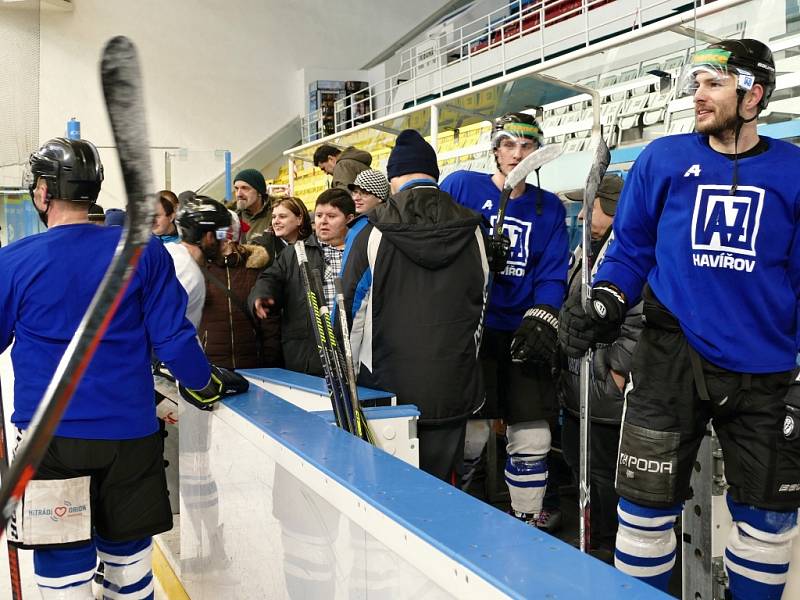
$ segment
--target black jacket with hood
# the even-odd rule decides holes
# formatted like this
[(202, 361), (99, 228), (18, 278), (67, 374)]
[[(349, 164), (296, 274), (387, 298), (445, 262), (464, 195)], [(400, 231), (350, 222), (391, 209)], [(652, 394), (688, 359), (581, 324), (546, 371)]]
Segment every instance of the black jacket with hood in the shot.
[[(270, 308), (270, 313), (281, 314), (281, 341), (285, 367), (290, 370), (319, 376), (323, 374), (319, 353), (314, 340), (306, 293), (302, 283), (299, 266), (293, 245), (286, 247), (278, 256), (276, 260), (259, 275), (248, 298), (248, 306), (252, 312), (256, 298), (272, 298), (275, 302)], [(318, 269), (322, 274), (325, 265), (322, 251), (314, 234), (304, 241), (310, 269)]]
[(480, 218), (475, 212), (459, 205), (432, 181), (412, 184), (373, 209), (368, 215), (369, 223), (356, 236), (347, 252), (343, 269), (344, 292), (355, 362), (361, 384), (395, 393), (400, 404), (415, 404), (421, 410), (421, 421), (432, 424), (466, 418), (482, 405), (484, 397), (483, 381), (477, 356), (476, 335), (483, 311), (488, 270)]
[[(619, 389), (611, 374), (611, 369), (625, 376), (628, 382), (633, 352), (643, 329), (642, 314), (642, 303), (640, 302), (627, 312), (619, 337), (612, 344), (600, 344), (593, 353), (590, 371), (590, 404), (592, 421), (610, 425), (617, 425), (621, 422), (624, 402), (623, 391)], [(559, 387), (559, 396), (564, 407), (575, 417), (579, 417), (580, 387), (580, 359), (569, 358), (562, 353)], [(568, 277), (568, 296), (579, 296), (581, 292), (581, 249), (579, 245), (574, 252)], [(592, 271), (592, 277), (602, 261), (611, 239), (606, 239), (600, 246)]]

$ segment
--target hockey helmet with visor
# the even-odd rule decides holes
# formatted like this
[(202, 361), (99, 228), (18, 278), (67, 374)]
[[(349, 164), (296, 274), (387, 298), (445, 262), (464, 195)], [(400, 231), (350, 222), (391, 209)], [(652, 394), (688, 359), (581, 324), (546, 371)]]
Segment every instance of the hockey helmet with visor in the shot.
[(534, 150), (542, 145), (544, 137), (541, 127), (532, 115), (520, 112), (511, 112), (496, 118), (493, 122), (491, 142), (493, 149), (497, 149), (504, 143), (521, 145), (525, 149)]
[(199, 245), (206, 232), (213, 232), (217, 240), (223, 240), (230, 239), (232, 220), (230, 211), (221, 203), (207, 196), (197, 195), (185, 200), (180, 206), (175, 222), (182, 240), (190, 244)]
[(764, 110), (775, 87), (776, 76), (773, 57), (769, 48), (758, 40), (750, 39), (725, 40), (695, 52), (690, 61), (684, 68), (678, 82), (678, 96), (694, 95), (698, 88), (697, 76), (704, 72), (717, 80), (724, 80), (728, 75), (736, 77), (737, 94), (741, 97), (757, 83), (763, 87), (764, 93), (759, 103), (759, 109)]

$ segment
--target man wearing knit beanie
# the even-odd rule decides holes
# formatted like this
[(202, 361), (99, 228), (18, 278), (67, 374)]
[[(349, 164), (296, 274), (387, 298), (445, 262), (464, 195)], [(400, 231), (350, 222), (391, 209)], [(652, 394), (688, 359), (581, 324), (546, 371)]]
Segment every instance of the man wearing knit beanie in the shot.
[[(351, 342), (360, 382), (373, 388), (392, 390), (400, 403), (416, 405), (421, 413), (418, 427), (421, 469), (452, 484), (462, 463), (466, 420), (483, 402), (484, 390), (477, 354), (476, 334), (480, 324), (488, 272), (479, 215), (457, 204), (437, 186), (439, 172), (434, 149), (414, 130), (400, 132), (386, 166), (393, 194), (366, 214), (369, 223), (348, 241), (342, 270), (347, 318), (352, 324)], [(373, 331), (380, 336), (379, 342), (371, 336)]]
[(271, 226), (272, 212), (271, 199), (267, 193), (267, 187), (264, 177), (260, 171), (251, 168), (240, 171), (234, 178), (234, 191), (236, 199), (236, 211), (241, 221), (246, 223), (250, 228), (245, 237), (245, 243), (250, 243), (252, 239), (260, 235)]
[(387, 176), (390, 182), (392, 193), (396, 192), (408, 182), (417, 179), (425, 179), (438, 182), (439, 176), (439, 171), (436, 153), (432, 148), (417, 131), (408, 129), (398, 135), (395, 146), (390, 154), (387, 165)]

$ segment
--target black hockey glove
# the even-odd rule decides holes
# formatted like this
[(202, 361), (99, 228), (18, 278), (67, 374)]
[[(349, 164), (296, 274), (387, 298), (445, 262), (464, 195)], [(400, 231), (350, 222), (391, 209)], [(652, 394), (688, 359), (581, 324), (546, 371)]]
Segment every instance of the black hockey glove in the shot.
[(794, 377), (784, 400), (786, 412), (785, 418), (783, 424), (783, 432), (784, 438), (788, 441), (793, 441), (800, 438), (800, 370), (795, 370)]
[(522, 323), (515, 333), (510, 348), (511, 357), (513, 362), (526, 363), (539, 363), (552, 366), (558, 342), (558, 313), (554, 308), (548, 305), (536, 305), (525, 313)]
[(627, 310), (627, 304), (621, 291), (614, 285), (609, 282), (598, 282), (593, 288), (588, 314), (583, 310), (580, 295), (573, 295), (569, 297), (562, 308), (560, 315), (559, 342), (567, 355), (579, 359), (593, 346), (598, 343), (611, 343), (618, 338)]
[(249, 389), (249, 382), (242, 376), (231, 370), (211, 365), (211, 378), (204, 388), (197, 390), (191, 390), (182, 385), (178, 385), (180, 393), (185, 400), (194, 406), (203, 410), (211, 410), (216, 402), (225, 397), (242, 393)]
[(510, 250), (510, 239), (504, 235), (498, 236), (489, 236), (486, 245), (486, 251), (489, 270), (496, 273), (500, 273), (505, 270), (509, 256)]

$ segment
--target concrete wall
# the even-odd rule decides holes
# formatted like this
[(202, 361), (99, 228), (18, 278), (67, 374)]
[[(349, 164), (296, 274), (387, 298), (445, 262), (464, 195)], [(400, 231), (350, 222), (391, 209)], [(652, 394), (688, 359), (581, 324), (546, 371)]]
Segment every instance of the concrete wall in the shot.
[(172, 187), (178, 191), (199, 186), (223, 170), (222, 155), (216, 149), (230, 149), (235, 160), (305, 110), (302, 69), (314, 67), (316, 72), (357, 69), (445, 2), (441, 0), (409, 0), (399, 3), (341, 0), (333, 4), (319, 0), (240, 0), (168, 1), (74, 0), (74, 10), (65, 12), (41, 11), (40, 140), (63, 134), (66, 121), (74, 115), (82, 122), (82, 136), (100, 145), (106, 169), (106, 180), (100, 201), (105, 207), (123, 206), (125, 199), (98, 79), (98, 60), (103, 43), (113, 35), (123, 34), (132, 38), (139, 47), (144, 73), (149, 135), (153, 153), (155, 186), (164, 186), (164, 152), (174, 152)]

